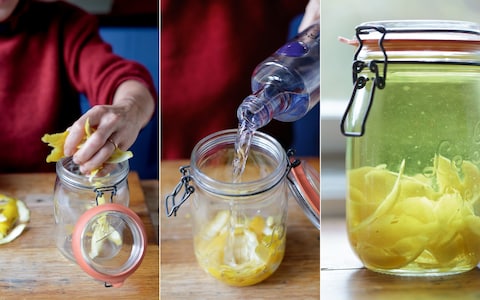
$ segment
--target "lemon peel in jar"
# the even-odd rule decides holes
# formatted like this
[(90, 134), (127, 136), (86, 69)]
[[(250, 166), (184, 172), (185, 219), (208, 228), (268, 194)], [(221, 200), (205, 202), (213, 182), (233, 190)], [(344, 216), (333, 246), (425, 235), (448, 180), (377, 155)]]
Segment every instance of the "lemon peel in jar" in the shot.
[(233, 286), (246, 286), (258, 283), (269, 277), (277, 268), (283, 259), (285, 247), (285, 236), (284, 231), (280, 229), (281, 225), (274, 217), (265, 217), (258, 215), (251, 218), (242, 219), (233, 217), (228, 210), (218, 212), (211, 222), (206, 225), (195, 237), (195, 253), (200, 266), (211, 275), (220, 281)]
[(433, 160), (433, 176), (426, 177), (419, 174), (408, 176), (404, 174), (404, 162), (397, 173), (387, 170), (386, 166), (357, 168), (349, 172), (350, 190), (347, 203), (349, 234), (350, 241), (357, 254), (367, 266), (377, 270), (400, 269), (404, 271), (421, 272), (425, 269), (449, 270), (454, 268), (471, 269), (480, 261), (480, 213), (480, 169), (473, 163), (466, 160), (455, 162), (437, 154)]
[(30, 212), (29, 210), (23, 201), (1, 194), (0, 195), (0, 245), (4, 244), (9, 243), (14, 240), (21, 235), (30, 219)]
[[(65, 141), (70, 131), (67, 130), (61, 133), (45, 134), (41, 139), (43, 142), (48, 144), (49, 146), (53, 148), (51, 152), (46, 159), (47, 162), (56, 162), (65, 157), (65, 155), (63, 151), (64, 147)], [(133, 157), (133, 153), (130, 151), (124, 151), (116, 147), (114, 151), (111, 155), (104, 163), (119, 163), (127, 160)], [(91, 136), (95, 132), (94, 128), (90, 126), (88, 117), (85, 123), (84, 130), (85, 134), (83, 139), (77, 147), (79, 150)], [(93, 170), (90, 175), (92, 177), (96, 175), (102, 168), (102, 165), (98, 168)]]
[[(122, 246), (122, 237), (120, 233), (108, 222), (106, 214), (104, 214), (97, 219), (95, 224), (92, 226), (94, 231), (91, 240), (91, 248), (89, 254), (90, 258), (94, 259), (100, 255), (106, 241), (110, 241), (117, 247)], [(106, 203), (104, 195), (102, 195), (96, 198), (99, 206)]]

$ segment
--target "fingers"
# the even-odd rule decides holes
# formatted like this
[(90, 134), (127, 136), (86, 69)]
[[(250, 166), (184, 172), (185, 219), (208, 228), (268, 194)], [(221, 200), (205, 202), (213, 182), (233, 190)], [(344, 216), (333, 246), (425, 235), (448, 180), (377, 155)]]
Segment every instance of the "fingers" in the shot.
[(102, 146), (101, 148), (85, 161), (82, 161), (77, 158), (75, 153), (73, 160), (80, 166), (80, 171), (85, 174), (89, 173), (93, 170), (101, 167), (104, 163), (112, 154), (115, 151), (116, 147), (113, 143), (107, 140)]
[[(69, 134), (65, 142), (64, 149), (65, 156), (73, 156), (73, 161), (80, 166), (81, 173), (88, 173), (92, 170), (97, 168), (103, 164), (103, 162), (109, 158), (119, 143), (114, 141), (116, 137), (112, 135), (116, 128), (118, 122), (113, 115), (108, 109), (99, 107), (90, 110), (72, 125), (69, 129)], [(92, 134), (85, 140), (86, 131), (85, 126), (87, 119), (91, 128), (94, 129)]]
[(64, 148), (64, 153), (66, 157), (72, 156), (77, 150), (77, 145), (79, 145), (84, 138), (85, 134), (84, 127), (84, 121), (83, 124), (80, 120), (76, 122), (68, 129), (69, 133), (65, 141)]
[[(75, 163), (79, 165), (82, 173), (87, 173), (103, 165), (106, 160), (111, 157), (116, 148), (124, 150), (128, 149), (134, 142), (141, 128), (137, 125), (136, 116), (132, 116), (124, 106), (116, 105), (99, 105), (93, 107), (80, 118), (70, 127), (68, 136), (65, 142), (64, 150), (65, 156), (72, 156)], [(94, 129), (92, 134), (85, 140), (85, 124), (88, 118), (90, 127)], [(79, 146), (84, 141), (80, 148)]]

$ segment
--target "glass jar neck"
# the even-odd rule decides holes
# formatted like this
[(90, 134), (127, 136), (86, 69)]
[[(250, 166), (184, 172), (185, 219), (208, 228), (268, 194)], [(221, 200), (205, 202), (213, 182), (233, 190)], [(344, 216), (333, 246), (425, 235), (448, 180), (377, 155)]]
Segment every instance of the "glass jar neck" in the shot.
[(288, 162), (286, 153), (278, 142), (272, 137), (261, 132), (256, 131), (251, 143), (249, 155), (249, 159), (254, 163), (246, 168), (255, 168), (259, 170), (259, 174), (251, 180), (239, 182), (233, 182), (233, 161), (235, 150), (235, 142), (237, 134), (237, 130), (231, 129), (215, 133), (206, 137), (198, 143), (192, 151), (191, 160), (191, 174), (197, 186), (204, 190), (217, 195), (229, 197), (246, 197), (265, 192), (273, 188), (283, 181), (288, 169)]
[(56, 167), (57, 178), (64, 183), (77, 188), (84, 189), (93, 189), (103, 187), (114, 186), (118, 185), (127, 178), (129, 171), (129, 165), (127, 161), (116, 164), (112, 164), (108, 165), (108, 173), (104, 175), (97, 174), (96, 176), (90, 177), (80, 172), (78, 165), (74, 163), (71, 157), (67, 157), (57, 162)]

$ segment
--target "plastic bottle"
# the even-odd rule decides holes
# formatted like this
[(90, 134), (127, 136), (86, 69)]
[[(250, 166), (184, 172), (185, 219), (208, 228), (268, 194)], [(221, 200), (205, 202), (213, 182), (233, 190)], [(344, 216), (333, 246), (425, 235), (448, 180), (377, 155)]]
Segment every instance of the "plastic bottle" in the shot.
[(248, 127), (256, 129), (264, 126), (274, 119), (285, 122), (291, 122), (300, 119), (313, 107), (319, 102), (320, 70), (319, 60), (320, 28), (319, 24), (314, 24), (299, 34), (279, 49), (255, 68), (252, 77), (252, 94), (245, 98), (242, 104), (238, 107), (237, 114), (240, 123), (248, 122)]

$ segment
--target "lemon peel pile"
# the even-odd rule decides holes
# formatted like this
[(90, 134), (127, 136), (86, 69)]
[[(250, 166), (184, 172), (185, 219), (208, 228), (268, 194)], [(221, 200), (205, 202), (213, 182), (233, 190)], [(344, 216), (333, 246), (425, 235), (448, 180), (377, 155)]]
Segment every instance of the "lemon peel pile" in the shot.
[(480, 176), (480, 171), (476, 165), (468, 161), (454, 162), (437, 154), (434, 159), (434, 174), (428, 177), (421, 174), (410, 176), (404, 175), (405, 161), (401, 164), (398, 174), (387, 170), (385, 165), (358, 168), (348, 172), (349, 190), (347, 205), (347, 218), (350, 242), (356, 253), (368, 268), (380, 270), (399, 269), (412, 272), (420, 272), (424, 269), (434, 269), (448, 272), (454, 270), (464, 271), (474, 268), (480, 260)]
[[(285, 247), (285, 235), (281, 225), (277, 224), (273, 217), (264, 218), (258, 215), (248, 219), (243, 222), (233, 220), (229, 210), (219, 211), (214, 218), (194, 239), (196, 256), (201, 267), (214, 277), (223, 282), (233, 286), (244, 286), (256, 284), (270, 276), (278, 267), (283, 259)], [(235, 228), (231, 231), (232, 220)]]
[[(53, 148), (50, 154), (46, 157), (46, 162), (56, 162), (65, 157), (64, 150), (63, 152), (65, 141), (70, 131), (67, 130), (61, 133), (45, 134), (41, 139), (43, 142), (48, 144), (49, 146)], [(123, 151), (118, 148), (116, 148), (112, 154), (105, 163), (119, 163), (127, 160), (133, 157), (133, 153), (130, 151)], [(78, 146), (77, 149), (80, 149), (95, 131), (95, 129), (90, 126), (89, 120), (87, 117), (84, 128), (85, 134), (84, 138)], [(100, 171), (102, 167), (99, 167), (91, 172), (90, 176), (94, 176)]]
[(8, 243), (14, 240), (21, 235), (30, 219), (30, 212), (29, 210), (23, 201), (1, 194), (0, 195), (0, 245)]

